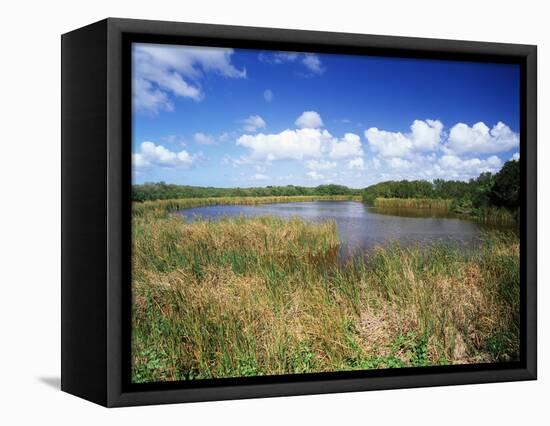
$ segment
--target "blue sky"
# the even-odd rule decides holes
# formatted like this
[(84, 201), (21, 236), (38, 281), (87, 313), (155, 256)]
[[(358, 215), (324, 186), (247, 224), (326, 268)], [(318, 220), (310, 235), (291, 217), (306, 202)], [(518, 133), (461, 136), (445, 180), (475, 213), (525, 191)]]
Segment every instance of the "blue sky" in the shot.
[(291, 184), (313, 186), (325, 183), (336, 183), (358, 188), (389, 179), (468, 179), (486, 171), (497, 172), (510, 158), (519, 158), (519, 67), (515, 65), (266, 51), (144, 44), (134, 44), (133, 49), (133, 178), (135, 183), (164, 181), (170, 183), (205, 186), (242, 187)]

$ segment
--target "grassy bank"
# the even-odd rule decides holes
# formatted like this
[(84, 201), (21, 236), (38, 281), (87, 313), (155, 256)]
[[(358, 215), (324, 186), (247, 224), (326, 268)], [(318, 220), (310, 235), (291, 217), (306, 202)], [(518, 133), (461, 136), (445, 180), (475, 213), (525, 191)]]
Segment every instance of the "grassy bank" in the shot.
[(519, 223), (519, 209), (514, 211), (501, 207), (488, 206), (476, 208), (470, 204), (453, 201), (450, 207), (452, 212), (468, 218), (472, 218), (483, 223), (490, 223), (506, 225), (513, 225)]
[(249, 205), (292, 202), (321, 201), (342, 201), (349, 200), (362, 201), (360, 196), (337, 195), (335, 196), (281, 196), (259, 197), (222, 197), (200, 198), (187, 198), (163, 200), (158, 200), (133, 203), (133, 216), (154, 215), (158, 217), (164, 216), (167, 212), (190, 208), (213, 205)]
[(379, 197), (374, 200), (374, 206), (382, 208), (404, 208), (427, 209), (436, 209), (442, 211), (449, 212), (453, 200), (447, 199), (416, 198), (385, 198)]
[(444, 245), (406, 248), (396, 245), (374, 250), (365, 262), (363, 257), (350, 258), (344, 265), (338, 258), (339, 240), (334, 222), (315, 224), (298, 219), (286, 220), (272, 217), (223, 219), (217, 222), (199, 221), (189, 223), (165, 213), (174, 208), (184, 208), (179, 199), (168, 205), (136, 204), (133, 222), (133, 380), (137, 382), (262, 375), (479, 362), (517, 359), (519, 316), (519, 242), (515, 234), (489, 233), (478, 250), (466, 251)]

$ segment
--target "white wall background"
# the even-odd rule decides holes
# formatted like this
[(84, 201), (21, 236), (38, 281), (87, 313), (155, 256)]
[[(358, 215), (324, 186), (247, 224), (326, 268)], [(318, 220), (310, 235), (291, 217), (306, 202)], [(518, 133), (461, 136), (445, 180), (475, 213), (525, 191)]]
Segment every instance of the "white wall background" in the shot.
[[(415, 0), (369, 2), (365, 1), (280, 0), (247, 2), (243, 0), (149, 1), (134, 0), (112, 1), (3, 1), (0, 6), (1, 25), (0, 102), (0, 321), (0, 424), (81, 424), (85, 425), (186, 423), (251, 424), (482, 424), (542, 424), (545, 415), (548, 422), (549, 367), (549, 318), (550, 314), (548, 253), (550, 230), (544, 219), (550, 214), (548, 190), (550, 173), (546, 166), (550, 149), (550, 136), (545, 118), (550, 117), (550, 103), (547, 81), (550, 74), (548, 14), (543, 1), (478, 1), (464, 0), (451, 2)], [(539, 48), (539, 202), (539, 264), (539, 381), (533, 382), (483, 385), (192, 404), (108, 410), (58, 391), (60, 344), (60, 34), (109, 16), (319, 30), (536, 44)]]

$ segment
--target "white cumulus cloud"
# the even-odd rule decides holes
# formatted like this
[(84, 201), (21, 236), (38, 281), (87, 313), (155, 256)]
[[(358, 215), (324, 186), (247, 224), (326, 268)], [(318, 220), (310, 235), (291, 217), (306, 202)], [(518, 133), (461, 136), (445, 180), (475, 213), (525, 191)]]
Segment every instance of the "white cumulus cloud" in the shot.
[(506, 124), (499, 122), (490, 129), (484, 122), (478, 122), (471, 127), (463, 123), (457, 123), (451, 128), (446, 146), (446, 150), (451, 153), (457, 154), (472, 153), (483, 153), (488, 154), (508, 151), (519, 146), (519, 135), (511, 130)]
[(393, 157), (395, 158), (390, 158), (386, 160), (387, 163), (390, 168), (394, 169), (403, 170), (407, 170), (411, 168), (412, 166), (412, 162), (398, 157)]
[(361, 156), (364, 154), (362, 148), (360, 138), (358, 135), (351, 133), (346, 133), (343, 138), (339, 140), (333, 139), (330, 143), (329, 157), (333, 159), (341, 159), (345, 158)]
[(294, 130), (288, 129), (276, 134), (268, 134), (260, 133), (253, 135), (248, 134), (240, 136), (235, 143), (250, 150), (250, 154), (246, 157), (248, 161), (264, 161), (269, 162), (277, 160), (318, 160), (323, 159), (324, 161), (313, 162), (307, 163), (321, 171), (321, 167), (327, 168), (333, 164), (330, 160), (338, 160), (356, 157), (360, 157), (364, 154), (359, 136), (352, 133), (347, 133), (340, 139), (334, 137), (326, 130), (306, 127)]
[[(460, 153), (454, 152), (450, 132), (446, 132), (440, 120), (413, 120), (409, 132), (396, 132), (381, 130), (373, 127), (365, 131), (366, 141), (362, 141), (360, 136), (354, 133), (345, 133), (343, 137), (336, 137), (325, 129), (320, 115), (314, 111), (305, 111), (296, 121), (297, 129), (289, 129), (273, 134), (256, 133), (241, 135), (235, 143), (249, 151), (231, 163), (236, 166), (244, 165), (255, 166), (257, 173), (263, 174), (265, 169), (260, 167), (269, 166), (272, 162), (282, 160), (301, 161), (304, 168), (305, 177), (314, 180), (342, 182), (352, 175), (356, 179), (372, 180), (375, 176), (380, 180), (423, 179), (430, 180), (438, 178), (464, 180), (474, 178), (485, 172), (497, 173), (504, 163), (502, 158), (491, 153), (475, 153), (476, 142), (469, 140), (463, 141), (467, 148), (462, 149)], [(490, 140), (494, 144), (499, 144), (499, 150), (504, 145), (501, 138), (508, 138), (513, 132), (504, 123), (499, 123), (491, 130), (481, 132), (499, 140)], [(363, 142), (367, 143), (374, 155), (369, 157), (365, 156)], [(517, 159), (519, 154), (515, 153), (511, 159)], [(360, 172), (368, 170), (368, 174)]]
[(139, 152), (132, 154), (132, 163), (135, 168), (142, 169), (156, 166), (161, 167), (188, 167), (192, 166), (198, 156), (191, 155), (186, 151), (173, 152), (161, 145), (156, 145), (154, 142), (146, 141), (141, 143)]
[(318, 112), (312, 111), (305, 111), (296, 119), (295, 123), (297, 127), (302, 128), (316, 128), (323, 127), (323, 122)]
[(251, 132), (255, 132), (259, 130), (260, 129), (265, 128), (267, 124), (266, 123), (265, 121), (261, 116), (257, 115), (252, 115), (247, 118), (243, 120), (243, 129), (246, 131)]
[(439, 120), (431, 120), (415, 120), (410, 127), (410, 133), (393, 132), (383, 130), (373, 127), (365, 131), (365, 136), (372, 151), (383, 157), (403, 157), (415, 151), (432, 151), (438, 149), (442, 137), (443, 125)]
[(332, 137), (328, 131), (308, 128), (293, 130), (286, 130), (276, 134), (265, 134), (261, 133), (254, 135), (243, 135), (238, 138), (236, 144), (250, 149), (249, 159), (253, 160), (270, 161), (279, 160), (301, 160), (311, 158), (321, 158), (323, 145), (329, 142)]
[(441, 141), (443, 127), (444, 127), (442, 122), (438, 120), (432, 120), (428, 119), (426, 120), (415, 120), (411, 126), (411, 135), (410, 135), (413, 147), (416, 151), (433, 151), (437, 149)]
[(391, 132), (380, 130), (376, 127), (372, 127), (365, 131), (365, 136), (372, 151), (384, 157), (390, 157), (394, 156), (398, 157), (406, 155), (411, 151), (412, 145), (410, 139), (400, 132)]
[(308, 169), (318, 171), (323, 170), (327, 170), (335, 168), (338, 164), (335, 162), (329, 161), (309, 160), (305, 162)]
[(310, 171), (305, 174), (308, 176), (308, 177), (314, 180), (320, 180), (325, 179), (325, 175), (321, 174), (316, 171)]
[(348, 168), (351, 170), (364, 170), (365, 168), (365, 164), (363, 158), (359, 157), (358, 157), (351, 160), (347, 163)]
[(494, 155), (489, 157), (486, 159), (473, 158), (469, 159), (461, 159), (460, 157), (453, 155), (443, 155), (438, 162), (442, 172), (445, 174), (449, 172), (454, 176), (468, 175), (469, 176), (476, 176), (482, 173), (487, 172), (495, 173), (499, 171), (503, 164), (499, 157)]
[(501, 169), (503, 162), (498, 156), (494, 155), (487, 158), (463, 158), (455, 155), (445, 154), (440, 157), (433, 153), (427, 155), (421, 154), (414, 154), (408, 158), (393, 157), (384, 159), (382, 162), (375, 157), (373, 157), (373, 165), (376, 160), (375, 168), (381, 180), (400, 180), (404, 179), (413, 180), (419, 179), (432, 180), (437, 178), (448, 179), (453, 179), (465, 181), (479, 176), (479, 174), (486, 172), (496, 173)]

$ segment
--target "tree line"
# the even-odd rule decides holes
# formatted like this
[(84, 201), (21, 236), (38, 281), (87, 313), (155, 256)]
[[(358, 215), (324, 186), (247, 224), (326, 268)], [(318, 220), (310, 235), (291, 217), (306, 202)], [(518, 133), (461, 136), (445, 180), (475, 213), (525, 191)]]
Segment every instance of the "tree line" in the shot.
[(381, 182), (363, 189), (363, 201), (369, 205), (373, 205), (376, 198), (415, 198), (452, 199), (451, 210), (462, 213), (471, 213), (476, 210), (495, 207), (504, 208), (514, 213), (519, 209), (520, 197), (520, 168), (519, 161), (511, 160), (506, 162), (500, 171), (495, 174), (488, 172), (480, 174), (477, 178), (466, 181), (436, 179), (432, 182), (421, 180), (410, 181), (406, 180)]
[(132, 186), (132, 200), (137, 201), (190, 198), (229, 197), (307, 196), (336, 195), (361, 195), (364, 202), (369, 205), (373, 205), (376, 198), (416, 198), (449, 199), (454, 200), (450, 209), (462, 213), (471, 213), (481, 209), (494, 207), (506, 209), (514, 213), (519, 209), (520, 195), (520, 170), (519, 161), (512, 160), (505, 163), (501, 170), (494, 174), (488, 172), (480, 174), (477, 178), (466, 181), (436, 179), (432, 182), (425, 180), (408, 180), (380, 182), (363, 189), (354, 189), (341, 185), (331, 184), (308, 187), (291, 185), (243, 188), (226, 188), (208, 187), (168, 184), (164, 182), (139, 184)]
[(360, 196), (363, 190), (349, 188), (345, 186), (333, 184), (321, 185), (314, 187), (307, 187), (290, 185), (284, 186), (275, 186), (244, 188), (229, 188), (203, 187), (183, 185), (168, 184), (164, 182), (148, 183), (132, 186), (132, 199), (136, 201), (159, 200), (167, 199), (188, 198), (232, 197), (259, 197), (282, 196), (311, 196), (334, 195), (355, 195)]

